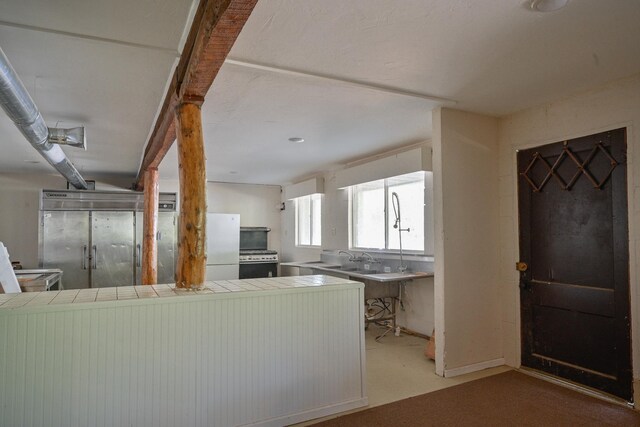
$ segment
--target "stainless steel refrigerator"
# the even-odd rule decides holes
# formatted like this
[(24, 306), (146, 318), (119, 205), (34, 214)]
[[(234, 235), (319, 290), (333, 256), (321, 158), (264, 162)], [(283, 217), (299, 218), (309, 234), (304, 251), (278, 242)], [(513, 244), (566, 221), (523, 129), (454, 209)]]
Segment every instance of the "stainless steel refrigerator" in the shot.
[(64, 271), (63, 285), (65, 289), (76, 289), (134, 285), (134, 227), (133, 212), (105, 211), (94, 212), (84, 211), (45, 211), (43, 217), (44, 242), (42, 268), (58, 268)]
[(207, 213), (206, 233), (207, 237), (207, 255), (206, 278), (207, 281), (238, 279), (239, 275), (239, 252), (240, 230), (240, 214), (229, 214)]
[[(140, 212), (143, 207), (143, 194), (134, 192), (114, 192), (59, 190), (43, 190), (41, 200), (40, 255), (40, 266), (44, 268), (58, 268), (64, 271), (62, 285), (66, 289), (96, 288), (140, 284), (139, 266), (141, 261), (142, 225)], [(172, 193), (161, 193), (159, 207), (158, 271), (159, 283), (174, 283), (174, 260), (176, 240), (176, 195)]]
[[(175, 283), (175, 265), (177, 238), (177, 216), (176, 212), (162, 211), (158, 213), (157, 253), (157, 283), (162, 284), (166, 284)], [(141, 275), (142, 265), (141, 267), (143, 244), (143, 212), (136, 212), (136, 253), (135, 257), (136, 261), (136, 284), (142, 284)]]

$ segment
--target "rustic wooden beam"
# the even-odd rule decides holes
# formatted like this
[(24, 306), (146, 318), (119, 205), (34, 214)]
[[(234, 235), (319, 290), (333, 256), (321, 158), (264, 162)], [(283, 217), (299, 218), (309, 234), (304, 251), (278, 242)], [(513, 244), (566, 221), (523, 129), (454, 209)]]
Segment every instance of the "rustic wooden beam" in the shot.
[(177, 107), (176, 118), (176, 125), (178, 142), (180, 201), (180, 222), (178, 234), (178, 255), (176, 275), (176, 284), (177, 288), (198, 289), (203, 287), (205, 278), (206, 266), (206, 214), (207, 210), (206, 193), (206, 162), (201, 122), (201, 104), (202, 98), (185, 97), (185, 101)]
[(158, 252), (157, 247), (158, 221), (159, 193), (159, 174), (157, 168), (150, 168), (145, 171), (144, 178), (144, 201), (143, 224), (142, 266), (142, 285), (150, 285), (157, 284), (157, 256)]
[(136, 182), (136, 189), (142, 189), (144, 184), (143, 179), (145, 170), (151, 167), (158, 167), (176, 138), (176, 133), (174, 117), (176, 109), (185, 95), (201, 97), (205, 97), (217, 74), (258, 0), (201, 0), (180, 59), (173, 76), (151, 136), (146, 146), (145, 152)]

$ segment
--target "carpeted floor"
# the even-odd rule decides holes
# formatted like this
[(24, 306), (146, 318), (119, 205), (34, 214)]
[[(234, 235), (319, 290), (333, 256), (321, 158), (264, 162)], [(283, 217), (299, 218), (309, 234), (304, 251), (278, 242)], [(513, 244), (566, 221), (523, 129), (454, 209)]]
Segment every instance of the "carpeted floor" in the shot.
[(594, 398), (560, 386), (514, 371), (504, 373), (458, 385), (449, 388), (357, 412), (313, 425), (318, 427), (399, 426), (620, 426), (640, 426), (640, 413), (628, 408)]

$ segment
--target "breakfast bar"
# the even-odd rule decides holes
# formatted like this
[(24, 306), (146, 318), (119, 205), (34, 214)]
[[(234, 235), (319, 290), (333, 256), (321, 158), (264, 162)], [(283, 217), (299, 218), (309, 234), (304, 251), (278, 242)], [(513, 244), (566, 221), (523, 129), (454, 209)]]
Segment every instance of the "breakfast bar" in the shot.
[(161, 285), (1, 294), (0, 301), (0, 425), (54, 425), (77, 426), (117, 425), (156, 426), (227, 426), (246, 425), (277, 426), (290, 424), (367, 405), (365, 375), (363, 283), (322, 275), (208, 282), (201, 291), (178, 290), (172, 285)]

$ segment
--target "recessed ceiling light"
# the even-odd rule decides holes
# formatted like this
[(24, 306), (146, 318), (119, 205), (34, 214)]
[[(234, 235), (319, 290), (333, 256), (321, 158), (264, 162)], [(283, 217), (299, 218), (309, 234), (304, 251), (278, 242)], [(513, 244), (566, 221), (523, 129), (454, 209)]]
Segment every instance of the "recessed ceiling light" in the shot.
[(569, 0), (530, 0), (529, 5), (530, 9), (534, 11), (543, 12), (552, 12), (560, 9), (566, 6)]
[(292, 137), (288, 139), (290, 140), (288, 141), (296, 143), (301, 143), (305, 141), (304, 138), (298, 137)]

